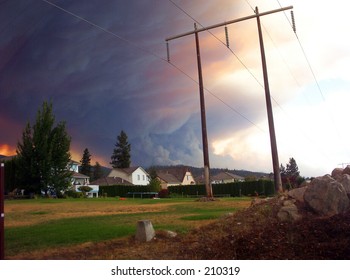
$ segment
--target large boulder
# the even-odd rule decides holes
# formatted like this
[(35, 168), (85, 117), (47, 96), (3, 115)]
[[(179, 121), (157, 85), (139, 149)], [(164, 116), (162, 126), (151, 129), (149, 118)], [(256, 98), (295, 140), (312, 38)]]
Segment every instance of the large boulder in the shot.
[(345, 189), (341, 183), (337, 181), (329, 175), (324, 176), (315, 178), (307, 188), (304, 194), (304, 198), (305, 204), (317, 213), (326, 216), (330, 216), (346, 212), (349, 207), (349, 200)]
[(344, 170), (343, 168), (336, 168), (332, 171), (331, 175), (334, 179), (338, 180), (342, 177)]
[(304, 201), (304, 196), (305, 192), (308, 187), (309, 186), (304, 186), (306, 187), (297, 188), (293, 189), (288, 192), (288, 196), (297, 200), (298, 201), (303, 203)]
[(338, 180), (343, 186), (348, 196), (350, 195), (350, 175), (346, 174), (345, 174), (339, 179)]
[(346, 165), (348, 166), (343, 170), (342, 174), (346, 174), (350, 175), (350, 165)]

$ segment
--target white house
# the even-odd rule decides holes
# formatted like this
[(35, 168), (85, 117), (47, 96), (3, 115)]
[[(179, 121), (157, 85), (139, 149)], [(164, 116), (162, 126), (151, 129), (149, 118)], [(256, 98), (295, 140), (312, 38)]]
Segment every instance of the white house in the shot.
[(69, 167), (69, 169), (72, 173), (72, 179), (71, 183), (74, 190), (78, 192), (80, 192), (79, 187), (84, 186), (88, 186), (93, 189), (89, 192), (87, 194), (88, 197), (98, 197), (99, 187), (99, 185), (90, 185), (90, 180), (89, 176), (87, 176), (78, 172), (79, 170), (79, 163), (75, 161), (71, 161)]
[(240, 182), (244, 181), (244, 177), (234, 174), (227, 172), (220, 172), (219, 174), (212, 176), (212, 178), (211, 179), (213, 184), (228, 183), (236, 182)]
[(127, 168), (113, 168), (107, 177), (109, 177), (120, 178), (133, 184), (134, 185), (148, 185), (150, 180), (149, 178), (149, 174), (141, 167), (131, 167)]

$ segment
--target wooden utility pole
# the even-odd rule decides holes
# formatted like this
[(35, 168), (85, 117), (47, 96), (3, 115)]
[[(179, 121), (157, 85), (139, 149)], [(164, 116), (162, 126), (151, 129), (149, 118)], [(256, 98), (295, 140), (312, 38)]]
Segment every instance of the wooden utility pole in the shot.
[[(202, 74), (200, 60), (198, 34), (201, 32), (239, 22), (255, 18), (257, 19), (261, 55), (263, 71), (266, 103), (269, 127), (271, 148), (274, 174), (275, 190), (279, 192), (283, 191), (280, 173), (276, 138), (273, 117), (271, 99), (269, 87), (265, 54), (264, 49), (263, 40), (260, 22), (260, 17), (274, 13), (281, 12), (286, 10), (293, 9), (293, 5), (288, 7), (282, 8), (261, 13), (260, 14), (256, 6), (255, 15), (248, 16), (233, 20), (198, 29), (197, 29), (195, 24), (195, 30), (164, 39), (167, 43), (168, 59), (169, 61), (169, 47), (168, 42), (172, 40), (190, 35), (195, 34), (196, 38), (197, 59), (198, 67), (199, 82), (201, 101), (201, 111), (204, 110), (204, 115), (202, 112), (202, 132), (203, 144), (204, 166), (206, 171), (206, 160), (208, 161), (207, 166), (208, 178), (206, 178), (206, 187), (209, 179), (209, 157), (206, 158), (206, 150), (208, 146), (206, 134), (206, 127), (203, 127), (203, 117), (205, 125), (205, 113)], [(207, 190), (207, 196), (212, 195), (211, 186)], [(202, 100), (202, 95), (203, 97), (203, 103)]]
[[(201, 113), (202, 136), (203, 149), (204, 169), (204, 175), (206, 191), (207, 197), (213, 197), (212, 186), (211, 187), (210, 176), (209, 154), (208, 149), (208, 140), (207, 135), (206, 116), (205, 107), (204, 90), (202, 73), (201, 60), (200, 52), (199, 39), (198, 32), (195, 32), (196, 51), (197, 57), (198, 74), (199, 80), (200, 103)], [(197, 30), (197, 28), (196, 23), (194, 24), (195, 30)]]
[(257, 6), (255, 11), (257, 16), (256, 16), (258, 29), (260, 47), (264, 82), (265, 95), (267, 111), (269, 128), (270, 136), (270, 141), (272, 158), (274, 175), (275, 190), (278, 192), (283, 192), (281, 177), (280, 172), (280, 168), (278, 154), (276, 138), (272, 108), (271, 98), (269, 85), (267, 68), (266, 61), (264, 46), (259, 13)]
[(1, 163), (0, 166), (0, 260), (4, 260), (5, 259), (4, 236), (4, 180), (5, 174), (4, 167), (4, 163)]

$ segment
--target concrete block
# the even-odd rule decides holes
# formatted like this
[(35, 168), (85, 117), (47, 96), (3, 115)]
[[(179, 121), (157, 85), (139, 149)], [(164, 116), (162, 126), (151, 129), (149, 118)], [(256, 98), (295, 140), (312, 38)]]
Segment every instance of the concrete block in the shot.
[(155, 237), (155, 232), (152, 224), (150, 220), (142, 220), (137, 222), (136, 240), (143, 242), (147, 242), (151, 240)]

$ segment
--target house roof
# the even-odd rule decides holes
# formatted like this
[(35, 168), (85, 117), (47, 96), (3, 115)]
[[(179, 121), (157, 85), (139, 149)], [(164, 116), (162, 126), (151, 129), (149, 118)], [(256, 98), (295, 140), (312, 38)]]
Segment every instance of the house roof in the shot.
[(133, 185), (130, 182), (119, 177), (102, 177), (104, 178), (100, 178), (90, 183), (92, 185), (108, 186), (115, 185), (122, 185), (120, 184), (129, 185)]
[(176, 166), (174, 167), (170, 167), (165, 169), (157, 170), (156, 171), (158, 177), (169, 183), (174, 183), (183, 182), (184, 177), (186, 173), (186, 172), (190, 171), (188, 167), (184, 166)]
[(197, 176), (195, 179), (196, 184), (204, 184), (205, 182), (205, 180), (204, 175), (199, 175), (201, 176)]
[(142, 167), (138, 166), (134, 167), (124, 168), (113, 168), (112, 171), (114, 170), (118, 170), (123, 172), (129, 175), (130, 175), (135, 171), (140, 168), (142, 170), (147, 174), (147, 173)]
[(89, 179), (89, 176), (87, 176), (83, 174), (77, 172), (71, 171), (73, 179), (74, 178), (85, 179)]
[(164, 172), (160, 172), (158, 173), (157, 171), (157, 177), (159, 177), (159, 178), (167, 183), (181, 183), (182, 181), (181, 179), (181, 181), (172, 174)]
[(214, 176), (212, 176), (211, 180), (231, 180), (233, 179), (238, 180), (242, 180), (245, 178), (238, 175), (227, 172), (220, 172), (220, 173)]

